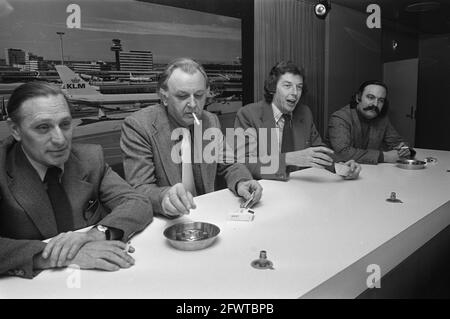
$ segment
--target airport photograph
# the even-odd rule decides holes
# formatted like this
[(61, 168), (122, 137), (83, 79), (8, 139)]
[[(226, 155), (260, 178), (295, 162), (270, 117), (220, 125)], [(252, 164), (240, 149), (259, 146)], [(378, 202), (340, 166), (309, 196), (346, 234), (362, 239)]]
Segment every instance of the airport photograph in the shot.
[[(120, 123), (129, 113), (159, 101), (156, 91), (157, 78), (167, 63), (178, 56), (188, 56), (202, 61), (212, 86), (207, 109), (220, 114), (234, 113), (242, 106), (241, 21), (236, 18), (203, 13), (164, 5), (131, 1), (113, 1), (114, 6), (105, 6), (103, 0), (83, 2), (83, 10), (87, 14), (76, 15), (78, 7), (70, 7), (70, 1), (45, 1), (44, 5), (39, 1), (18, 1), (12, 13), (1, 21), (1, 39), (3, 55), (0, 80), (0, 97), (3, 107), (8, 103), (8, 97), (17, 86), (27, 81), (44, 81), (61, 85), (70, 98), (73, 116), (80, 122), (75, 129), (75, 140), (102, 144), (106, 150), (107, 159), (111, 165), (121, 164), (120, 151), (118, 145)], [(5, 123), (1, 123), (0, 139), (8, 135)], [(83, 28), (76, 28), (78, 21), (83, 24)], [(179, 22), (169, 25), (172, 18)], [(198, 25), (209, 25), (202, 30)], [(6, 112), (2, 112), (2, 117), (6, 117)], [(207, 51), (202, 48), (209, 47)]]
[(296, 304), (277, 303), (283, 299), (450, 299), (450, 150), (450, 110), (446, 94), (450, 85), (450, 0), (0, 0), (0, 299), (155, 299), (174, 300), (164, 310), (175, 316), (195, 315), (213, 318), (225, 314), (264, 316), (281, 315)]

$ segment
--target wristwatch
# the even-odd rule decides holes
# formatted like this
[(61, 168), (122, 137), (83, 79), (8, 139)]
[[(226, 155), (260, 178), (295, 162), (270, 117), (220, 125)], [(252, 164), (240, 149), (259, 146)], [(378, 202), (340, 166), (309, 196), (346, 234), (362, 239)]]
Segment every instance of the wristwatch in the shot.
[(96, 229), (101, 232), (105, 233), (106, 240), (110, 240), (111, 236), (111, 234), (109, 228), (105, 226), (101, 225), (96, 225)]

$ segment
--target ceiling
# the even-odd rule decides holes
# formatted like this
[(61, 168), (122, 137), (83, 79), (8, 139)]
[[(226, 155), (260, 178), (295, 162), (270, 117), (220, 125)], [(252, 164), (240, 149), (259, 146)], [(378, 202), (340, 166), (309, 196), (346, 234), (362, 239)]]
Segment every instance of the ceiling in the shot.
[[(366, 9), (369, 4), (378, 4), (381, 9), (381, 15), (382, 19), (386, 19), (393, 23), (398, 23), (414, 30), (420, 33), (431, 34), (450, 34), (450, 0), (372, 0), (331, 0), (331, 9), (334, 3), (366, 13)], [(425, 12), (409, 12), (404, 9), (411, 4), (423, 3), (424, 2), (435, 2), (433, 3), (439, 7), (431, 11)], [(417, 8), (417, 6), (413, 6), (412, 9)]]

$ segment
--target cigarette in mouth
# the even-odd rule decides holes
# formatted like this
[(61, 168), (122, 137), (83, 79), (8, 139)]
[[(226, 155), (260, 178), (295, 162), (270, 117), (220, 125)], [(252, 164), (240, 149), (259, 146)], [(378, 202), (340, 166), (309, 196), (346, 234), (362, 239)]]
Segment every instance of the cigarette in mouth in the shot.
[(200, 125), (200, 123), (195, 113), (193, 111), (192, 114), (194, 118), (196, 125)]

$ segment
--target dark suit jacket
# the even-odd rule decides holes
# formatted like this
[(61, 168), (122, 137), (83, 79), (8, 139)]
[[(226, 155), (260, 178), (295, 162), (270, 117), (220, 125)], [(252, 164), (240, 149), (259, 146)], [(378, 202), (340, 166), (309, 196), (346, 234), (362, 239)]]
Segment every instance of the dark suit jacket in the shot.
[[(171, 134), (176, 127), (168, 118), (166, 108), (160, 105), (152, 105), (133, 114), (125, 119), (122, 128), (122, 134), (120, 143), (123, 155), (124, 168), (126, 180), (134, 187), (148, 198), (150, 198), (155, 213), (162, 213), (161, 201), (166, 190), (176, 184), (181, 182), (181, 165), (174, 163), (171, 157), (172, 150), (178, 142), (171, 140)], [(218, 163), (216, 162), (210, 163), (201, 162), (200, 166), (203, 188), (206, 193), (216, 190), (216, 176), (223, 176), (229, 189), (235, 193), (238, 181), (253, 179), (251, 175), (244, 165), (236, 163), (232, 164)], [(217, 116), (204, 110), (201, 118), (203, 132), (209, 128), (216, 128), (220, 130), (220, 124)], [(204, 139), (202, 143), (203, 149), (211, 142)], [(224, 146), (223, 139), (221, 139), (221, 145)]]
[[(13, 274), (29, 278), (33, 277), (33, 256), (41, 252), (46, 245), (42, 240), (58, 235), (55, 217), (45, 187), (36, 171), (31, 165), (22, 150), (20, 144), (16, 143), (13, 138), (9, 137), (0, 143), (0, 274)], [(152, 219), (152, 211), (148, 200), (135, 191), (104, 162), (102, 149), (99, 145), (74, 144), (68, 160), (64, 165), (64, 173), (62, 177), (62, 183), (72, 207), (75, 230), (96, 224), (100, 224), (118, 229), (123, 232), (122, 240), (125, 241), (136, 232), (142, 230)]]
[(347, 105), (332, 114), (329, 121), (327, 139), (336, 153), (338, 159), (344, 161), (352, 159), (360, 163), (369, 164), (377, 164), (380, 156), (380, 152), (391, 150), (403, 141), (402, 137), (396, 131), (391, 124), (387, 116), (375, 118), (370, 122), (369, 135), (369, 141), (366, 148), (362, 141), (362, 133), (360, 120), (358, 116), (356, 108), (351, 108)]
[[(267, 129), (276, 128), (276, 125), (271, 104), (268, 103), (264, 100), (261, 101), (247, 105), (240, 109), (237, 113), (235, 121), (235, 128), (242, 128), (245, 130), (249, 128), (256, 128), (257, 140), (258, 144), (267, 142), (261, 138), (259, 129), (263, 128)], [(312, 114), (308, 106), (298, 103), (293, 113), (292, 123), (294, 132), (294, 150), (302, 150), (310, 147), (319, 146), (325, 146), (313, 122)], [(272, 154), (273, 151), (279, 156), (279, 168), (274, 174), (264, 174), (260, 172), (263, 165), (259, 160), (254, 164), (250, 163), (248, 159), (249, 158), (248, 143), (245, 144), (246, 154), (246, 164), (254, 177), (258, 179), (262, 178), (267, 179), (287, 180), (290, 172), (299, 169), (296, 167), (286, 166), (285, 155), (279, 151), (277, 140), (274, 144), (278, 148), (274, 150), (271, 149), (272, 139), (269, 131), (267, 135), (268, 154)], [(257, 157), (260, 158), (259, 147)]]

